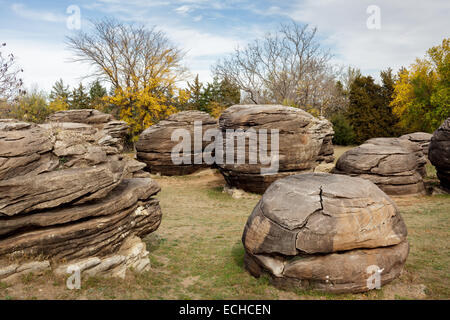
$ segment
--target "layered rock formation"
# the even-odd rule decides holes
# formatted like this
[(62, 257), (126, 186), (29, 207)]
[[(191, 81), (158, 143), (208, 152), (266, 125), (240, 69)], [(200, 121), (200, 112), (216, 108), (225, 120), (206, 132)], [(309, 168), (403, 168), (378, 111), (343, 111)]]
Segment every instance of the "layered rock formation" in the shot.
[[(225, 110), (219, 120), (219, 128), (222, 132), (223, 136), (224, 163), (219, 165), (220, 170), (228, 184), (233, 187), (256, 193), (263, 193), (272, 182), (278, 179), (289, 175), (312, 171), (321, 162), (334, 162), (332, 140), (334, 132), (330, 121), (317, 119), (308, 113), (300, 109), (278, 105), (235, 105)], [(245, 151), (238, 143), (234, 143), (234, 148), (227, 149), (226, 144), (231, 141), (227, 136), (227, 130), (235, 130), (234, 136), (245, 137)], [(266, 156), (271, 160), (278, 160), (278, 169), (265, 171), (260, 170), (271, 166), (269, 164), (263, 164), (260, 158)], [(279, 145), (278, 150), (272, 150), (271, 130), (279, 130)], [(254, 130), (258, 135), (256, 139), (248, 137), (248, 130)], [(234, 154), (236, 161), (232, 163), (226, 160), (230, 155), (230, 149)], [(237, 163), (238, 154), (245, 155), (244, 163)], [(260, 136), (267, 129), (267, 146)], [(249, 163), (251, 158), (258, 159), (256, 163)]]
[(407, 257), (409, 250), (406, 227), (393, 201), (372, 182), (360, 178), (322, 173), (306, 173), (291, 176), (275, 181), (266, 191), (249, 218), (245, 227), (242, 240), (245, 248), (245, 265), (251, 274), (258, 277), (262, 274), (268, 274), (275, 285), (283, 288), (296, 287), (334, 292), (362, 292), (373, 288), (368, 285), (373, 270), (381, 270), (380, 284), (384, 285), (399, 276)]
[(429, 146), (432, 136), (433, 135), (428, 133), (422, 132), (416, 132), (414, 133), (406, 134), (400, 137), (400, 139), (406, 139), (410, 141), (418, 144), (421, 146), (423, 154), (427, 157), (428, 155), (428, 150)]
[(447, 118), (444, 122), (434, 133), (430, 143), (428, 156), (431, 163), (436, 167), (437, 175), (440, 181), (441, 186), (446, 189), (450, 191), (450, 118)]
[(98, 144), (117, 148), (120, 153), (123, 149), (124, 143), (130, 126), (124, 121), (117, 121), (110, 115), (94, 109), (77, 109), (75, 110), (68, 110), (56, 112), (47, 118), (46, 124), (42, 125), (45, 128), (55, 127), (55, 126), (65, 130), (75, 130), (90, 131)]
[[(125, 249), (124, 242), (129, 238), (143, 236), (156, 230), (161, 222), (161, 212), (158, 201), (154, 197), (161, 189), (152, 179), (140, 178), (126, 179), (142, 168), (118, 153), (115, 148), (98, 144), (91, 134), (92, 130), (66, 130), (62, 127), (52, 127), (48, 129), (32, 124), (10, 120), (0, 120), (0, 257), (19, 259), (43, 259), (55, 265), (64, 260), (75, 263), (80, 259), (97, 257), (101, 262), (120, 251), (127, 251), (130, 246), (129, 241)], [(137, 263), (143, 266), (147, 261), (144, 245)], [(127, 263), (126, 259), (114, 266), (119, 268)], [(0, 261), (0, 269), (5, 270), (5, 261)], [(21, 270), (21, 265), (7, 270)], [(139, 248), (135, 240), (133, 246)]]
[(425, 193), (425, 187), (423, 181), (423, 177), (426, 173), (425, 169), (426, 159), (423, 154), (422, 149), (418, 144), (411, 142), (406, 139), (392, 138), (375, 138), (367, 141), (363, 144), (346, 152), (339, 158), (333, 171), (335, 173), (357, 176), (372, 181), (385, 192), (390, 195), (415, 195)]
[[(200, 163), (195, 163), (195, 157), (202, 156), (204, 148), (211, 142), (203, 141), (203, 135), (206, 130), (216, 128), (218, 122), (208, 114), (200, 111), (185, 111), (172, 115), (155, 125), (148, 128), (141, 134), (137, 143), (136, 142), (137, 159), (147, 164), (146, 168), (150, 173), (166, 175), (168, 176), (189, 174), (209, 166), (200, 158)], [(172, 141), (172, 134), (179, 129), (185, 130), (190, 140), (188, 151), (186, 150), (185, 155), (189, 163), (175, 164), (172, 159), (172, 152), (175, 146), (181, 144), (181, 139)], [(195, 145), (194, 122), (198, 122), (200, 135), (198, 135), (199, 141), (198, 147)]]

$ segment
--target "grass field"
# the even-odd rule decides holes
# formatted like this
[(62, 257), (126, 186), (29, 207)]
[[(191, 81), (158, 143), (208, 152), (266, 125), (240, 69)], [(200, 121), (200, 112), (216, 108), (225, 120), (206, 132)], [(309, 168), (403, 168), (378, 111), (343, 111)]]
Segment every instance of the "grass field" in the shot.
[[(215, 171), (207, 171), (184, 177), (155, 177), (162, 188), (159, 198), (163, 212), (163, 219), (160, 228), (145, 239), (153, 268), (144, 274), (129, 273), (125, 280), (115, 279), (93, 278), (83, 281), (81, 290), (73, 291), (66, 290), (65, 281), (48, 274), (38, 277), (23, 277), (21, 282), (12, 287), (0, 282), (0, 298), (5, 299), (189, 299), (450, 299), (450, 254), (449, 250), (450, 210), (450, 196), (430, 196), (399, 198), (395, 199), (407, 224), (411, 248), (404, 273), (400, 277), (381, 289), (362, 294), (335, 295), (303, 291), (281, 291), (271, 286), (267, 278), (254, 279), (243, 269), (243, 257), (244, 251), (241, 240), (244, 224), (260, 196), (250, 194), (240, 199), (234, 199), (222, 191), (224, 181)], [(338, 147), (336, 151), (341, 154), (346, 149)]]

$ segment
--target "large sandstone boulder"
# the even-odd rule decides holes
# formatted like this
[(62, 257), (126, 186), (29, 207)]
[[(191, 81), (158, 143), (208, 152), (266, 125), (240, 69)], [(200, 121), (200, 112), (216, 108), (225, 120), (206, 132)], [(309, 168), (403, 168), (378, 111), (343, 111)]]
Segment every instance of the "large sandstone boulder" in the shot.
[[(147, 164), (146, 170), (154, 174), (158, 173), (169, 176), (190, 174), (208, 166), (203, 160), (199, 163), (195, 163), (194, 159), (196, 155), (202, 154), (204, 149), (209, 142), (203, 141), (203, 135), (206, 130), (216, 128), (218, 122), (208, 114), (200, 111), (184, 111), (171, 115), (166, 119), (146, 129), (140, 136), (136, 146), (138, 160)], [(186, 157), (190, 159), (190, 163), (175, 164), (172, 159), (172, 152), (175, 146), (179, 145), (181, 141), (172, 141), (172, 133), (178, 129), (186, 129), (191, 140), (190, 146), (190, 150), (187, 150)], [(201, 126), (202, 132), (199, 136), (200, 140), (199, 148), (195, 149), (194, 140), (194, 122), (198, 122)]]
[[(332, 140), (334, 132), (331, 123), (324, 119), (317, 119), (310, 114), (300, 109), (278, 105), (235, 105), (225, 110), (219, 120), (219, 127), (223, 134), (223, 141), (224, 159), (228, 157), (227, 142), (227, 130), (240, 130), (244, 132), (235, 132), (235, 136), (248, 136), (244, 133), (254, 129), (257, 134), (268, 130), (267, 149), (258, 135), (258, 148), (250, 148), (250, 139), (246, 137), (245, 151), (235, 142), (233, 150), (235, 155), (241, 151), (245, 156), (245, 163), (239, 164), (236, 160), (233, 164), (225, 160), (223, 164), (219, 164), (220, 171), (229, 185), (247, 191), (257, 193), (263, 193), (272, 182), (280, 178), (303, 172), (313, 171), (318, 164), (324, 162), (334, 162)], [(249, 158), (261, 159), (261, 146), (268, 157), (272, 156), (271, 160), (275, 160), (278, 155), (279, 163), (277, 170), (268, 172), (260, 170), (271, 166), (263, 164), (259, 160), (255, 163), (250, 163)], [(277, 155), (277, 150), (272, 150), (271, 137), (271, 130), (279, 130), (279, 147)]]
[(245, 266), (253, 275), (258, 277), (264, 273), (268, 273), (274, 284), (281, 287), (299, 287), (305, 289), (316, 289), (333, 292), (361, 292), (369, 290), (366, 282), (371, 275), (367, 270), (374, 264), (381, 271), (381, 285), (394, 279), (400, 274), (409, 251), (406, 226), (394, 202), (372, 182), (360, 178), (322, 173), (306, 173), (291, 176), (275, 181), (267, 190), (253, 211), (246, 224), (242, 239), (245, 249)]
[(110, 115), (94, 109), (77, 109), (75, 110), (66, 110), (57, 112), (49, 116), (46, 120), (46, 124), (41, 125), (45, 128), (58, 127), (64, 130), (81, 131), (88, 132), (94, 137), (98, 144), (117, 148), (120, 153), (122, 151), (129, 128), (129, 125), (123, 121), (117, 121)]
[(444, 121), (444, 123), (434, 132), (430, 143), (428, 156), (431, 163), (435, 166), (437, 171), (437, 175), (440, 180), (441, 186), (450, 191), (450, 117)]
[(386, 193), (394, 196), (425, 194), (425, 189), (423, 178), (426, 173), (425, 169), (426, 159), (423, 154), (422, 149), (419, 145), (406, 139), (392, 138), (376, 138), (368, 140), (363, 144), (346, 152), (339, 158), (333, 171), (335, 173), (357, 176), (372, 181)]
[(96, 125), (103, 124), (107, 123), (114, 120), (112, 116), (108, 114), (106, 114), (94, 109), (76, 109), (70, 110), (59, 111), (49, 116), (47, 119), (48, 122), (65, 122), (80, 123)]
[[(0, 120), (0, 272), (0, 280), (16, 276), (22, 272), (30, 259), (44, 259), (53, 267), (63, 262), (77, 263), (78, 259), (98, 259), (100, 267), (94, 270), (105, 271), (104, 266), (108, 265), (116, 271), (112, 273), (123, 275), (124, 266), (142, 266), (141, 270), (148, 269), (148, 254), (138, 238), (155, 231), (159, 226), (161, 219), (161, 211), (158, 201), (153, 197), (161, 190), (154, 180), (146, 178), (131, 178), (134, 172), (143, 168), (105, 145), (99, 145), (92, 136), (90, 128), (73, 130), (72, 125), (45, 128), (41, 126), (13, 120)], [(12, 258), (25, 261), (22, 266), (17, 264), (14, 268), (7, 263)], [(112, 257), (116, 257), (114, 267), (109, 264)], [(38, 261), (39, 266), (46, 264), (42, 261)], [(122, 258), (116, 258), (119, 251)], [(135, 262), (127, 261), (127, 256)]]
[(418, 144), (421, 146), (423, 154), (427, 157), (428, 155), (428, 150), (431, 139), (432, 138), (432, 134), (423, 132), (416, 132), (414, 133), (406, 134), (400, 137), (400, 139), (406, 139), (410, 141)]

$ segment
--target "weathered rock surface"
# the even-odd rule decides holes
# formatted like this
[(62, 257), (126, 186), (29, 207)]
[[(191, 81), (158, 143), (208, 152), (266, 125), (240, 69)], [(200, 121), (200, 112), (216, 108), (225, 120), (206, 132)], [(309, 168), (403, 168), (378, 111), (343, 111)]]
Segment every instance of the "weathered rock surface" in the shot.
[(30, 272), (35, 275), (39, 275), (49, 271), (60, 277), (67, 277), (74, 274), (74, 270), (80, 270), (80, 277), (99, 276), (125, 278), (127, 270), (132, 269), (136, 272), (148, 271), (150, 267), (149, 253), (146, 249), (146, 246), (139, 237), (133, 236), (126, 238), (119, 250), (115, 253), (105, 256), (95, 256), (88, 258), (78, 260), (74, 260), (69, 263), (59, 264), (54, 264), (47, 260), (38, 260), (24, 263), (16, 262), (11, 264), (7, 261), (0, 262), (0, 281), (7, 283), (14, 283), (23, 276), (27, 276)]
[[(226, 159), (228, 151), (226, 147), (227, 141), (226, 131), (230, 129), (245, 131), (234, 135), (247, 137), (244, 150), (235, 142), (233, 151), (235, 155), (240, 151), (246, 156), (243, 164), (225, 162), (219, 165), (220, 170), (229, 185), (247, 191), (262, 194), (273, 181), (290, 175), (312, 171), (320, 163), (334, 161), (333, 153), (332, 138), (334, 134), (331, 123), (323, 119), (318, 119), (301, 109), (276, 105), (235, 105), (225, 110), (219, 120), (219, 126), (224, 138), (224, 159)], [(271, 130), (279, 130), (279, 169), (272, 172), (262, 172), (261, 169), (270, 167), (270, 164), (262, 164), (260, 160), (253, 164), (248, 159), (260, 159), (261, 155), (260, 147), (251, 148), (251, 141), (246, 134), (250, 130), (255, 130), (258, 134), (267, 129), (268, 134), (266, 155), (274, 160), (276, 155), (272, 153)], [(257, 138), (259, 145), (261, 145), (261, 139)]]
[(115, 148), (120, 152), (122, 151), (129, 128), (129, 126), (126, 122), (115, 120), (111, 115), (103, 113), (94, 109), (78, 109), (76, 110), (68, 110), (56, 112), (47, 118), (47, 123), (42, 125), (41, 126), (47, 129), (56, 127), (64, 130), (83, 131), (91, 135), (98, 144)]
[(47, 118), (48, 122), (70, 122), (74, 123), (95, 124), (104, 124), (114, 120), (112, 116), (108, 114), (106, 114), (94, 109), (76, 109), (74, 110), (66, 110), (57, 112), (51, 115)]
[(431, 142), (432, 134), (423, 132), (416, 132), (414, 133), (406, 134), (400, 137), (400, 139), (406, 139), (410, 141), (418, 144), (421, 146), (423, 154), (427, 157), (428, 155), (428, 150), (430, 142)]
[[(73, 125), (53, 126), (46, 127), (10, 120), (0, 120), (0, 257), (26, 259), (43, 258), (56, 265), (62, 260), (71, 261), (96, 257), (114, 256), (129, 238), (144, 236), (156, 230), (161, 222), (161, 211), (158, 201), (153, 197), (161, 190), (155, 182), (148, 178), (135, 178), (134, 173), (141, 171), (145, 164), (119, 154), (109, 146), (99, 145), (89, 127), (85, 130), (73, 129)], [(118, 266), (127, 266), (131, 264), (124, 258), (116, 258)], [(144, 255), (136, 263), (143, 264)], [(106, 272), (108, 268), (101, 267)]]
[(7, 261), (0, 262), (0, 281), (7, 283), (12, 283), (20, 279), (20, 277), (25, 276), (31, 273), (35, 275), (40, 275), (47, 271), (51, 270), (50, 262), (46, 260), (42, 261), (34, 261), (22, 263), (12, 263), (12, 264)]
[(444, 122), (434, 133), (430, 143), (428, 156), (431, 163), (435, 166), (437, 171), (437, 175), (440, 181), (441, 186), (447, 190), (450, 190), (450, 118), (447, 118)]
[(392, 138), (377, 138), (368, 140), (363, 144), (346, 152), (339, 158), (333, 171), (335, 173), (357, 176), (372, 181), (385, 192), (390, 195), (413, 195), (426, 193), (423, 181), (423, 177), (426, 173), (425, 169), (426, 159), (423, 155), (422, 149), (418, 144), (411, 142), (406, 139)]
[[(202, 154), (204, 149), (210, 142), (203, 142), (196, 147), (194, 144), (194, 122), (200, 121), (203, 135), (206, 130), (216, 128), (218, 122), (208, 114), (200, 111), (184, 111), (173, 115), (155, 125), (148, 128), (140, 135), (139, 140), (136, 144), (137, 156), (138, 160), (147, 164), (146, 170), (154, 174), (160, 174), (169, 176), (190, 174), (208, 166), (204, 161), (198, 164), (194, 164), (194, 157), (199, 154)], [(172, 133), (178, 129), (184, 129), (188, 131), (191, 139), (190, 150), (185, 154), (190, 160), (190, 164), (174, 164), (171, 156), (173, 148), (178, 145), (181, 141), (171, 141)], [(200, 134), (200, 140), (202, 140), (202, 134)]]
[(146, 249), (145, 245), (140, 238), (135, 236), (133, 237), (128, 237), (123, 243), (120, 249), (114, 254), (104, 257), (95, 257), (74, 261), (69, 264), (62, 265), (56, 268), (55, 273), (60, 276), (64, 276), (68, 274), (68, 268), (76, 266), (80, 271), (81, 275), (92, 276), (111, 276), (124, 278), (127, 270), (131, 268), (137, 272), (147, 271), (150, 267), (149, 253)]
[(246, 251), (245, 266), (255, 277), (267, 272), (275, 284), (284, 287), (294, 286), (336, 292), (358, 292), (367, 291), (368, 266), (375, 265), (384, 270), (381, 279), (382, 284), (387, 283), (399, 275), (408, 254), (409, 248), (406, 238), (407, 230), (394, 202), (372, 182), (360, 178), (322, 173), (307, 173), (291, 176), (275, 181), (266, 191), (249, 218), (245, 227), (242, 240)]

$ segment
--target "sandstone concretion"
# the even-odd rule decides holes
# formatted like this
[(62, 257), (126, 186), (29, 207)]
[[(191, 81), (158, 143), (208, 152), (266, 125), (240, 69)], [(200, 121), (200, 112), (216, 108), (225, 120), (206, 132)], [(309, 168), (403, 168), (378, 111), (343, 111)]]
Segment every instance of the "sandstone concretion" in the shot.
[(416, 132), (414, 133), (406, 134), (400, 137), (400, 139), (406, 139), (410, 141), (418, 144), (421, 146), (423, 154), (427, 157), (428, 156), (428, 152), (430, 141), (431, 143), (432, 134), (423, 132)]
[(447, 118), (444, 122), (434, 133), (430, 143), (428, 156), (431, 163), (436, 167), (437, 175), (440, 181), (441, 186), (445, 189), (450, 191), (450, 118)]
[(57, 112), (49, 116), (46, 121), (46, 124), (42, 125), (45, 128), (53, 127), (57, 126), (65, 130), (70, 130), (89, 131), (92, 136), (94, 137), (98, 144), (117, 148), (120, 153), (123, 149), (127, 134), (128, 134), (129, 126), (126, 122), (116, 120), (110, 115), (94, 109), (78, 109), (74, 110), (66, 110)]
[[(134, 173), (140, 171), (145, 165), (125, 156), (118, 154), (115, 148), (98, 144), (90, 129), (82, 130), (73, 130), (64, 126), (51, 126), (47, 128), (19, 121), (1, 119), (0, 124), (0, 261), (0, 269), (6, 269), (4, 261), (11, 259), (25, 259), (27, 264), (29, 259), (42, 259), (56, 265), (62, 261), (74, 261), (96, 257), (100, 259), (116, 254), (124, 245), (128, 238), (144, 236), (156, 230), (161, 222), (161, 211), (158, 200), (153, 197), (161, 190), (156, 182), (148, 178), (135, 178)], [(119, 268), (130, 265), (125, 259), (115, 266)], [(143, 253), (139, 263), (145, 264), (148, 259)], [(20, 267), (10, 269), (17, 273)]]
[(268, 273), (274, 285), (285, 288), (315, 289), (332, 292), (362, 292), (371, 289), (368, 283), (372, 269), (381, 270), (380, 284), (384, 285), (399, 276), (408, 255), (407, 229), (394, 202), (372, 182), (360, 178), (324, 173), (304, 173), (277, 180), (266, 191), (249, 218), (245, 227), (242, 240), (245, 248), (245, 265), (251, 274), (257, 277)]
[(365, 141), (365, 143), (344, 153), (338, 160), (333, 173), (343, 174), (360, 177), (372, 181), (385, 192), (390, 195), (399, 196), (425, 194), (425, 187), (422, 179), (426, 174), (425, 166), (426, 160), (423, 154), (422, 149), (419, 145), (406, 139), (392, 138), (376, 138)]
[[(193, 173), (208, 166), (203, 160), (203, 151), (206, 146), (212, 142), (203, 141), (203, 135), (206, 130), (217, 128), (217, 121), (208, 114), (203, 111), (184, 111), (171, 115), (166, 119), (146, 129), (140, 136), (136, 146), (138, 160), (147, 164), (146, 170), (153, 174), (158, 174), (170, 176), (179, 175), (185, 175)], [(186, 150), (185, 155), (189, 163), (176, 164), (171, 157), (175, 147), (181, 143), (181, 139), (173, 141), (172, 134), (177, 134), (177, 129), (183, 129), (188, 135), (190, 141), (188, 150)], [(200, 131), (200, 135), (194, 135), (194, 122), (198, 122)], [(198, 137), (199, 142), (196, 147), (194, 137)], [(195, 157), (200, 157), (200, 163), (195, 163)]]
[[(334, 133), (331, 123), (324, 119), (319, 119), (300, 109), (278, 105), (235, 105), (225, 110), (219, 118), (219, 128), (222, 132), (223, 138), (224, 161), (219, 166), (221, 172), (229, 185), (250, 192), (263, 193), (272, 182), (283, 177), (304, 172), (312, 172), (318, 164), (334, 162), (332, 140)], [(227, 130), (234, 130), (238, 141), (242, 135), (245, 139), (245, 146), (240, 146), (238, 142), (234, 143), (234, 148), (227, 149), (226, 145), (230, 142), (230, 138), (227, 139)], [(270, 161), (278, 159), (278, 168), (275, 170), (261, 171), (271, 165), (262, 163), (261, 158), (268, 157)], [(271, 130), (279, 130), (279, 148), (272, 150)], [(246, 156), (240, 163), (236, 160), (232, 164), (225, 160), (231, 155), (229, 149), (233, 151), (235, 159), (239, 153)], [(253, 130), (257, 133), (256, 140), (248, 135), (249, 130)], [(267, 143), (259, 136), (267, 130)], [(256, 163), (250, 163), (251, 158), (257, 159)]]

